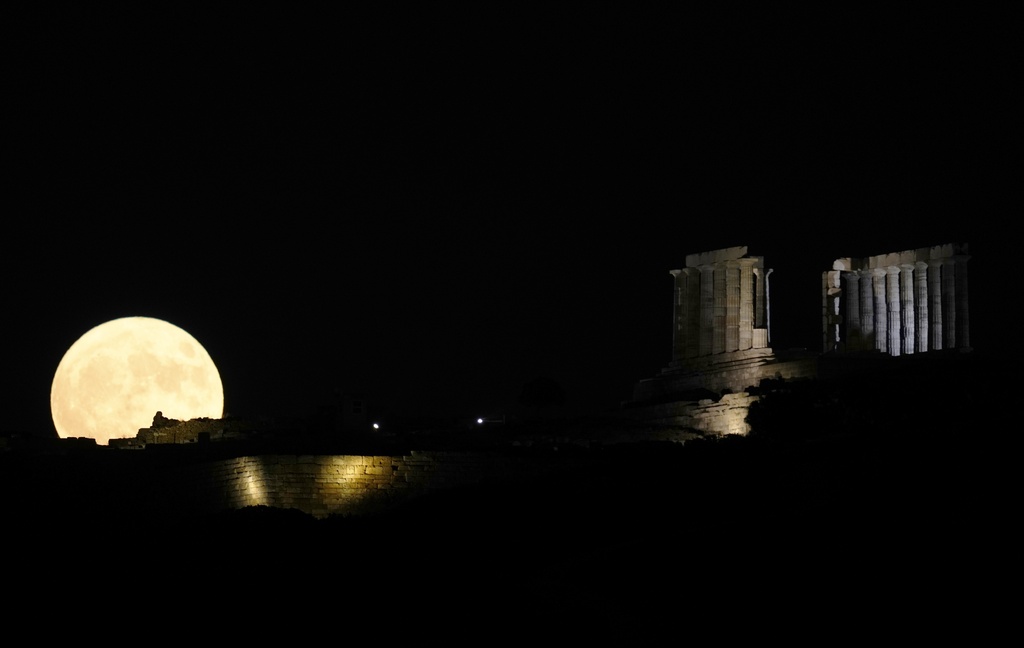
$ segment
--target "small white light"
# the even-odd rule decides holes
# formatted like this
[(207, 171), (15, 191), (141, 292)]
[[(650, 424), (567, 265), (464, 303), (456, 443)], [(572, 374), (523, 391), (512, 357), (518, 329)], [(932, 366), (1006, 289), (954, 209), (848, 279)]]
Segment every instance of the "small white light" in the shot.
[(484, 420), (483, 418), (478, 418), (477, 421), (478, 424), (483, 424)]

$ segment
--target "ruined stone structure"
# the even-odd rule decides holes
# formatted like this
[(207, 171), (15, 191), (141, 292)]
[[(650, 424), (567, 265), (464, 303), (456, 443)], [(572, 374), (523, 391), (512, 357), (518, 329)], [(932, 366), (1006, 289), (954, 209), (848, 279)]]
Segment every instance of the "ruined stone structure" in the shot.
[(763, 257), (747, 255), (748, 247), (740, 246), (687, 255), (684, 268), (669, 271), (674, 280), (672, 360), (658, 376), (641, 381), (634, 389), (633, 400), (623, 408), (628, 416), (651, 422), (687, 427), (714, 434), (744, 434), (748, 432), (745, 416), (749, 406), (756, 398), (745, 391), (765, 378), (807, 378), (815, 375), (814, 358), (798, 354), (778, 357), (770, 347), (770, 302), (769, 279), (772, 270), (765, 267)]
[(735, 247), (686, 256), (686, 267), (669, 272), (674, 278), (674, 317), (672, 367), (702, 367), (708, 357), (756, 349), (767, 349), (769, 344), (768, 278), (772, 270), (764, 268), (763, 257), (746, 256), (747, 247)]
[[(622, 409), (628, 417), (666, 425), (675, 425), (713, 434), (748, 434), (747, 411), (761, 396), (754, 394), (763, 379), (819, 379), (820, 355), (790, 350), (780, 355), (770, 348), (770, 268), (765, 268), (763, 256), (747, 256), (747, 247), (735, 247), (687, 255), (685, 268), (670, 271), (674, 279), (672, 361), (658, 376), (638, 382), (632, 398)], [(968, 292), (968, 245), (947, 244), (861, 258), (839, 258), (822, 277), (823, 353), (881, 352), (891, 357), (944, 350), (970, 351)], [(829, 371), (844, 370), (832, 362)]]
[(968, 292), (968, 244), (947, 244), (860, 258), (840, 258), (822, 276), (823, 352), (879, 351), (895, 356), (949, 349), (970, 350)]

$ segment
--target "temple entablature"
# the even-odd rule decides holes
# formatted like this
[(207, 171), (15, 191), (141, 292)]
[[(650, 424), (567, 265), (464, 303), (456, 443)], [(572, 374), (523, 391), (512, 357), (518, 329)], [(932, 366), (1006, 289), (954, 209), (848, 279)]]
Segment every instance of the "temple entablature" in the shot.
[(685, 267), (689, 267), (693, 268), (708, 265), (713, 265), (727, 261), (739, 259), (747, 255), (748, 246), (736, 246), (734, 247), (726, 248), (698, 253), (688, 254), (685, 258)]
[(833, 264), (833, 270), (848, 271), (865, 270), (918, 263), (944, 259), (968, 254), (968, 244), (954, 243), (894, 252), (859, 258), (844, 257), (835, 260)]

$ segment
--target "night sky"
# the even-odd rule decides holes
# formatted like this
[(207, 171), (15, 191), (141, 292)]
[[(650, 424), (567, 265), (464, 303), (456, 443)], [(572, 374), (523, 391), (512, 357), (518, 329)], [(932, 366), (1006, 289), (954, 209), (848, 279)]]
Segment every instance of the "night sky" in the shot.
[(565, 389), (567, 415), (615, 411), (637, 381), (657, 374), (671, 360), (672, 271), (691, 253), (741, 244), (764, 258), (771, 274), (772, 347), (820, 349), (821, 275), (835, 260), (965, 240), (971, 245), (972, 344), (987, 347), (988, 280), (1017, 213), (1006, 205), (1009, 99), (1018, 65), (999, 17), (937, 12), (908, 18), (847, 13), (709, 15), (402, 15), (376, 16), (213, 12), (105, 16), (82, 13), (20, 19), (6, 94), (7, 214), (2, 248), (4, 429), (51, 436), (49, 385), (64, 351), (89, 328), (129, 314), (163, 318), (196, 336), (222, 372), (227, 415), (306, 416), (331, 403), (339, 391), (361, 392), (390, 412), (463, 419), (512, 411), (525, 382), (546, 376)]

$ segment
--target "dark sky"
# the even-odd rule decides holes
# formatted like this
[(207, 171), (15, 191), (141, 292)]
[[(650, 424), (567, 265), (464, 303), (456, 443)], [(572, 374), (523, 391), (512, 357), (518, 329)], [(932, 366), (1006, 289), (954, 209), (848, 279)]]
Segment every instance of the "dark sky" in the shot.
[(670, 361), (672, 277), (687, 254), (739, 244), (764, 257), (772, 273), (773, 347), (820, 347), (820, 276), (836, 259), (964, 240), (972, 246), (973, 342), (984, 347), (986, 271), (1014, 228), (1005, 188), (1013, 168), (1001, 159), (1019, 150), (1007, 127), (1019, 66), (1001, 16), (943, 10), (911, 17), (846, 12), (640, 15), (600, 14), (379, 15), (283, 13), (234, 11), (34, 16), (16, 22), (6, 94), (8, 182), (3, 259), (5, 429), (51, 432), (48, 387), (64, 351), (89, 328), (116, 317), (146, 314), (187, 329), (208, 350), (222, 373), (228, 415), (300, 415), (317, 410), (340, 390), (362, 391), (396, 411), (458, 417), (510, 410), (525, 382), (544, 375), (562, 385), (570, 413), (614, 411), (639, 380), (654, 375)]

